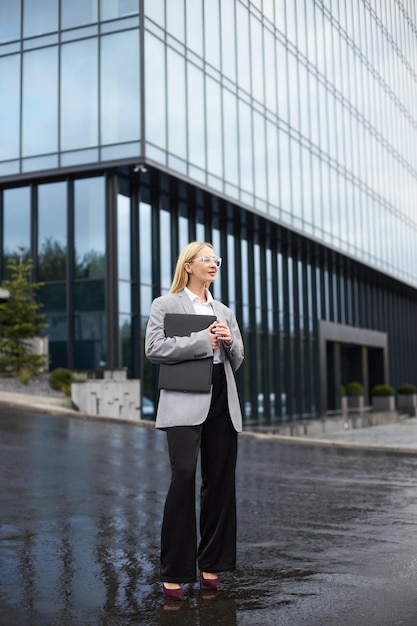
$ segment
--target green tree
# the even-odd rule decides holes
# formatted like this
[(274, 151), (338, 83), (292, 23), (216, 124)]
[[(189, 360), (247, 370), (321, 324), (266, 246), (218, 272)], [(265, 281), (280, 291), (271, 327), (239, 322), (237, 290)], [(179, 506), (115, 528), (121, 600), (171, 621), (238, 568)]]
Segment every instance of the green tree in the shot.
[(9, 297), (4, 303), (0, 303), (0, 374), (8, 376), (17, 376), (22, 380), (29, 375), (37, 375), (48, 365), (48, 356), (34, 354), (31, 339), (39, 334), (42, 329), (48, 327), (44, 321), (44, 316), (40, 311), (42, 305), (36, 301), (36, 293), (43, 283), (32, 283), (30, 279), (33, 263), (32, 259), (23, 260), (23, 248), (19, 248), (20, 256), (18, 260), (12, 258), (7, 261), (7, 274), (10, 278), (4, 281), (3, 286), (9, 293)]

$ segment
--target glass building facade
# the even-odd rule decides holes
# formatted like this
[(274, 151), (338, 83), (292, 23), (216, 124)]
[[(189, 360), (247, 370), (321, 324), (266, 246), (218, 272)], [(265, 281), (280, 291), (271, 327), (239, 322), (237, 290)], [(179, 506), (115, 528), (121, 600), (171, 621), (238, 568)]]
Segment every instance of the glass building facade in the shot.
[(340, 385), (359, 378), (365, 385), (368, 399), (372, 384), (417, 382), (417, 245), (417, 157), (417, 8), (414, 1), (366, 0), (144, 0), (0, 0), (0, 79), (8, 87), (0, 92), (0, 277), (4, 277), (6, 259), (17, 254), (19, 245), (36, 261), (36, 278), (44, 282), (41, 298), (47, 318), (52, 364), (80, 370), (127, 367), (130, 376), (143, 379), (144, 395), (156, 401), (155, 371), (143, 357), (143, 335), (152, 298), (168, 290), (178, 250), (191, 239), (210, 240), (225, 261), (213, 293), (235, 309), (245, 337), (247, 358), (237, 377), (247, 423), (311, 416), (338, 409)]

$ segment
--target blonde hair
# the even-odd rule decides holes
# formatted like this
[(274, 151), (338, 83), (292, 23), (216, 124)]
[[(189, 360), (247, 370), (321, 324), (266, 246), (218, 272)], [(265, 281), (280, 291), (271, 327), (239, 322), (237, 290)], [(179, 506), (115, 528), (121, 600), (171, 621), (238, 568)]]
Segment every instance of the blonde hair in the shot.
[[(205, 246), (214, 250), (212, 244), (205, 242), (200, 242), (194, 241), (185, 246), (180, 253), (177, 262), (171, 286), (170, 291), (172, 293), (177, 293), (183, 290), (188, 283), (189, 275), (185, 268), (185, 264), (193, 260)], [(208, 286), (207, 282), (206, 286)]]

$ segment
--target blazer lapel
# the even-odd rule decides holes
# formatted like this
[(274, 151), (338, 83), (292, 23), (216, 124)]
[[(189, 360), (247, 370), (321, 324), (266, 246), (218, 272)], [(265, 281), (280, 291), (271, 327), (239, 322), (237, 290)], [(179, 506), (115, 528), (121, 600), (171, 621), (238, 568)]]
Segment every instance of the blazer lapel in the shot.
[(176, 294), (183, 308), (185, 313), (192, 314), (196, 313), (195, 312), (193, 305), (190, 299), (187, 294), (183, 291), (181, 291)]

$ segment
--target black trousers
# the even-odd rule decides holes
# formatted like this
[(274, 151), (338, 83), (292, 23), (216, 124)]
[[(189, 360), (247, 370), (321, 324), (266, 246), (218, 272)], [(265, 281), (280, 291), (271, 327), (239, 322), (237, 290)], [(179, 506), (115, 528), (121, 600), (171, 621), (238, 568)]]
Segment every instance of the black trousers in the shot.
[[(167, 428), (167, 436), (171, 467), (171, 481), (165, 504), (161, 537), (161, 581), (186, 583), (196, 581), (196, 563), (201, 571), (209, 572), (232, 571), (236, 566), (236, 503), (235, 474), (237, 454), (237, 433), (232, 424), (228, 410), (226, 381), (223, 364), (213, 366), (213, 389), (211, 406), (207, 418), (203, 424), (196, 426), (182, 426)], [(201, 450), (201, 461), (200, 541), (197, 548), (196, 501), (196, 472), (198, 456)]]

